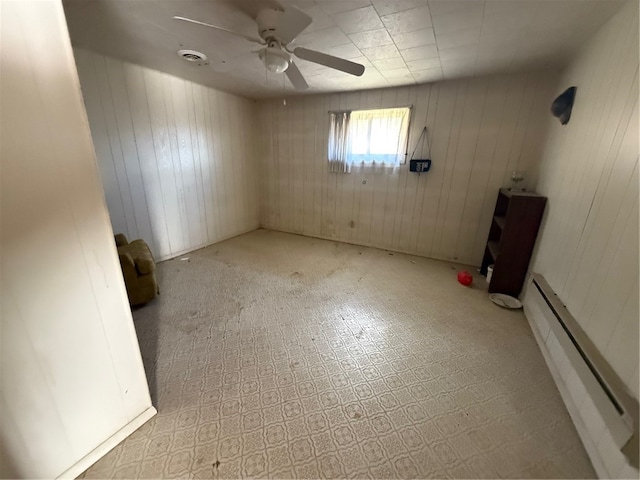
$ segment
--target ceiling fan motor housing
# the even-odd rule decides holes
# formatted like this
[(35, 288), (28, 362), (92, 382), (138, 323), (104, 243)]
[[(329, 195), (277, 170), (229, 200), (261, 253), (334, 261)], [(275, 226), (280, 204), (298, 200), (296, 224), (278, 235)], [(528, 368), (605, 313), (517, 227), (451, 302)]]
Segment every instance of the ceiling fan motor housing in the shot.
[(267, 41), (275, 36), (277, 29), (280, 24), (280, 20), (284, 12), (273, 9), (262, 9), (258, 14), (256, 20), (260, 37)]

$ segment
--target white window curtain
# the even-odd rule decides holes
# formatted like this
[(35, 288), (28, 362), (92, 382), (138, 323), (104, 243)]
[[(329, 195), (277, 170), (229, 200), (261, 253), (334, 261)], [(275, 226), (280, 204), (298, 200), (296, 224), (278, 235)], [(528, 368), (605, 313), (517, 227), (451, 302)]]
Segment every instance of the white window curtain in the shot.
[(330, 115), (330, 127), (328, 147), (328, 152), (329, 168), (330, 172), (339, 173), (349, 173), (351, 169), (351, 165), (348, 161), (349, 141), (349, 136), (350, 112), (332, 112)]

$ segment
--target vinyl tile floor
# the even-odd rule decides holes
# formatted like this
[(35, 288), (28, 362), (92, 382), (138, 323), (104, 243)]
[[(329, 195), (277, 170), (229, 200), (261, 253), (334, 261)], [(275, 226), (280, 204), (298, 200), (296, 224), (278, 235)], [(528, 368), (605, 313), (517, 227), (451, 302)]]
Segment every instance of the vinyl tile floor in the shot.
[(587, 478), (595, 475), (522, 312), (502, 309), (489, 301), (484, 278), (476, 274), (472, 288), (462, 287), (455, 278), (459, 265), (412, 256), (265, 230), (258, 230), (157, 265), (162, 295), (133, 314), (157, 415), (83, 474), (87, 478), (227, 478), (250, 477), (287, 478)]

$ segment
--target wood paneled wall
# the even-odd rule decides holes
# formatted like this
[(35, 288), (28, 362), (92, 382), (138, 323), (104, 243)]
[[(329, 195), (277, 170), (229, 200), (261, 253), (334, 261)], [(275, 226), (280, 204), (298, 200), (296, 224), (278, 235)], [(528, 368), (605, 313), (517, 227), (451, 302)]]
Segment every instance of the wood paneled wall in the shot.
[(0, 455), (0, 478), (75, 478), (154, 413), (98, 173), (61, 0), (2, 2), (0, 63), (2, 72), (0, 119), (2, 172), (0, 194), (1, 216), (1, 294)]
[[(262, 197), (261, 224), (267, 228), (388, 249), (476, 265), (480, 264), (498, 188), (509, 185), (512, 171), (524, 172), (526, 186), (535, 187), (544, 125), (557, 75), (553, 73), (542, 73), (480, 78), (398, 88), (292, 98), (260, 102), (259, 143)], [(397, 168), (367, 166), (354, 168), (350, 174), (329, 173), (327, 158), (328, 110), (395, 107), (413, 105), (409, 145), (412, 152), (423, 126), (427, 125), (433, 163), (429, 173), (419, 175), (408, 172), (408, 164)], [(428, 153), (426, 148), (417, 150), (417, 158), (424, 158)]]
[(82, 50), (76, 48), (75, 55), (108, 207), (114, 231), (125, 233), (130, 239), (143, 238), (149, 243), (157, 259), (166, 259), (254, 229), (258, 227), (258, 201), (253, 137), (255, 105), (252, 101), (193, 83), (170, 75)]
[(563, 74), (555, 95), (572, 85), (578, 86), (571, 121), (564, 127), (555, 119), (549, 119), (538, 190), (549, 197), (546, 217), (543, 223), (533, 269), (544, 276), (605, 357), (638, 398), (638, 333), (639, 318), (638, 169), (638, 2), (631, 1), (593, 37)]

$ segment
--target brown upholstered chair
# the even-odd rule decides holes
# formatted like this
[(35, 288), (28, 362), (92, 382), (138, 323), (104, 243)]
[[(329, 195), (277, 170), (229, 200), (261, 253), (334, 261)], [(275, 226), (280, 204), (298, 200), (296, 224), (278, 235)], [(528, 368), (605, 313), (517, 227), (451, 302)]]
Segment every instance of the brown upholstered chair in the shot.
[(124, 234), (117, 234), (115, 238), (130, 305), (135, 306), (145, 304), (154, 298), (159, 293), (159, 289), (155, 274), (155, 262), (148, 246), (144, 240), (140, 239), (129, 242)]

